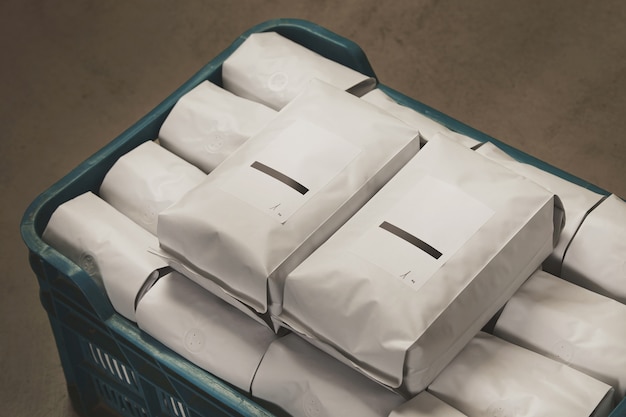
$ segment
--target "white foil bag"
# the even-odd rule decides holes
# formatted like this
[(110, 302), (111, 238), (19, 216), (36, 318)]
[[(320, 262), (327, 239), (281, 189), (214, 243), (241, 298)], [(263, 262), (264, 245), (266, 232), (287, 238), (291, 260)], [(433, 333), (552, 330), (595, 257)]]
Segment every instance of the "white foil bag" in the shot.
[(198, 366), (244, 391), (249, 392), (253, 377), (269, 345), (277, 337), (270, 329), (256, 322), (180, 274), (174, 272), (159, 279), (140, 301), (136, 310), (137, 323), (140, 328), (171, 349)]
[(268, 309), (268, 281), (276, 309), (281, 307), (282, 281), (287, 274), (342, 224), (394, 175), (419, 149), (418, 131), (385, 112), (351, 95), (319, 81), (313, 81), (306, 91), (284, 108), (274, 120), (207, 176), (205, 181), (159, 215), (158, 233), (161, 249), (174, 256), (170, 265), (212, 292), (216, 284), (231, 296), (262, 314)]
[(222, 75), (224, 88), (239, 96), (262, 103), (278, 111), (307, 87), (309, 80), (319, 79), (340, 89), (349, 91), (359, 96), (375, 87), (375, 79), (326, 58), (309, 49), (274, 32), (252, 34), (223, 62)]
[(533, 274), (507, 303), (496, 323), (493, 335), (564, 363), (612, 386), (620, 400), (626, 395), (626, 305), (573, 284), (543, 271), (538, 271)]
[(384, 187), (342, 227), (288, 276), (284, 285), (283, 311), (276, 320), (308, 338), (319, 347), (389, 387), (413, 394), (422, 391), (446, 365), (504, 304), (550, 253), (561, 229), (557, 198), (547, 190), (443, 136), (436, 136)]
[(558, 243), (553, 252), (546, 260), (543, 265), (544, 270), (560, 277), (564, 253), (571, 240), (587, 214), (604, 196), (587, 189), (529, 164), (519, 162), (492, 143), (485, 143), (478, 148), (476, 152), (526, 177), (558, 195), (562, 202), (565, 210), (565, 217), (566, 221)]
[(211, 171), (254, 134), (262, 128), (276, 115), (276, 111), (262, 104), (242, 98), (208, 81), (204, 81), (180, 98), (165, 120), (159, 132), (160, 143), (164, 147), (207, 173)]
[(157, 227), (158, 213), (179, 200), (185, 193), (199, 184), (207, 176), (202, 171), (154, 142), (147, 141), (119, 158), (107, 173), (99, 190), (99, 195), (106, 201), (122, 213), (153, 234), (157, 234)]
[(612, 408), (613, 389), (608, 385), (563, 364), (485, 333), (480, 332), (461, 352), (428, 388), (428, 391), (469, 416), (479, 416), (552, 417), (557, 416), (580, 417), (607, 417)]
[(263, 358), (252, 384), (252, 393), (253, 397), (270, 402), (292, 417), (330, 417), (339, 416), (386, 417), (396, 407), (405, 401), (403, 397), (386, 389), (325, 354), (294, 334), (288, 334), (272, 343)]
[(565, 253), (562, 270), (562, 278), (626, 304), (626, 202), (615, 195), (611, 195), (591, 211), (572, 240), (570, 245)]
[(117, 312), (131, 321), (136, 321), (135, 314), (136, 303), (144, 289), (145, 284), (156, 278), (160, 269), (167, 267), (167, 262), (147, 251), (158, 244), (157, 238), (91, 192), (90, 191), (60, 205), (52, 215), (42, 236), (44, 241), (82, 268), (95, 279), (102, 282), (112, 305)]
[(428, 392), (429, 391), (423, 391), (410, 400), (393, 410), (389, 417), (467, 417), (467, 416)]

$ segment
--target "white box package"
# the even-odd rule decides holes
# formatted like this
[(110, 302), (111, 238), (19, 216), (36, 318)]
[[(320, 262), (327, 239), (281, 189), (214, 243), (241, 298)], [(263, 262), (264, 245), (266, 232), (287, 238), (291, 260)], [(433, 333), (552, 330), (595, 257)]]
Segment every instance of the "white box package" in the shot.
[(477, 335), (428, 388), (431, 393), (469, 416), (553, 417), (557, 416), (580, 417), (607, 417), (612, 408), (613, 389), (608, 385), (563, 364), (485, 333), (481, 332)]
[(158, 280), (139, 302), (136, 313), (138, 327), (193, 363), (246, 392), (250, 392), (252, 380), (262, 358), (270, 344), (277, 337), (270, 329), (251, 319), (180, 274), (173, 272)]
[(428, 392), (429, 391), (423, 391), (397, 408), (388, 417), (467, 417), (467, 416)]
[(211, 171), (247, 140), (261, 129), (276, 115), (276, 111), (262, 104), (238, 96), (208, 81), (204, 81), (180, 98), (165, 120), (159, 132), (160, 143), (164, 147), (207, 173)]
[(384, 384), (414, 394), (424, 389), (445, 366), (482, 327), (550, 253), (560, 231), (559, 199), (536, 184), (444, 137), (435, 137), (382, 189), (341, 228), (287, 277), (284, 286), (283, 311), (276, 319), (306, 337), (325, 350)]
[(158, 213), (176, 202), (188, 191), (196, 186), (205, 179), (206, 175), (199, 169), (152, 141), (147, 141), (119, 158), (107, 173), (100, 187), (99, 194), (102, 198), (122, 213), (153, 234), (157, 234), (157, 227)]
[(44, 241), (82, 268), (93, 278), (103, 283), (106, 292), (115, 310), (130, 321), (135, 321), (135, 309), (137, 300), (143, 292), (145, 283), (157, 277), (160, 269), (167, 268), (167, 262), (147, 251), (158, 244), (157, 238), (90, 191), (60, 205), (52, 215), (42, 236)]
[(403, 397), (386, 389), (339, 362), (295, 335), (290, 333), (272, 343), (260, 364), (252, 385), (252, 396), (272, 403), (290, 416), (317, 417), (351, 416), (368, 417), (387, 417), (391, 411), (405, 401)]
[[(227, 293), (261, 313), (268, 309), (268, 284), (276, 289), (272, 295), (281, 296), (282, 279), (342, 224), (394, 175), (419, 149), (418, 132), (385, 112), (351, 95), (319, 81), (313, 81), (304, 93), (282, 110), (274, 120), (207, 176), (206, 180), (159, 216), (158, 235), (162, 249), (174, 256), (172, 266), (211, 291), (215, 282)], [(280, 307), (280, 299), (274, 299), (275, 304)]]
[(494, 335), (521, 346), (564, 363), (612, 386), (615, 390), (619, 400), (626, 395), (626, 305), (573, 284), (543, 271), (536, 271), (516, 293), (506, 305), (496, 323)]
[(587, 216), (566, 251), (563, 262), (561, 277), (576, 284), (615, 299), (626, 304), (626, 203), (616, 195), (610, 195), (592, 211)]
[(518, 162), (495, 145), (491, 143), (484, 143), (476, 152), (526, 177), (558, 195), (563, 204), (565, 212), (565, 224), (558, 243), (554, 251), (546, 260), (543, 265), (543, 269), (554, 275), (560, 276), (564, 253), (571, 240), (588, 212), (603, 199), (603, 195), (599, 194), (529, 164)]
[(313, 79), (319, 79), (338, 88), (359, 96), (375, 87), (376, 83), (375, 79), (328, 59), (305, 47), (275, 32), (251, 34), (224, 62), (222, 69), (223, 87), (239, 96), (262, 103), (274, 109), (279, 110), (306, 88), (309, 81)]

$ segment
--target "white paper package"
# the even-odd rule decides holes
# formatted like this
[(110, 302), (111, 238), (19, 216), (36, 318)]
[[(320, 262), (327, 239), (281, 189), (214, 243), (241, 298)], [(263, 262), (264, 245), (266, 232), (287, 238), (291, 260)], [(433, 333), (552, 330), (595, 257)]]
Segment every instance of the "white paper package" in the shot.
[(144, 289), (144, 284), (155, 278), (159, 270), (167, 267), (167, 263), (160, 258), (148, 252), (149, 248), (158, 245), (157, 237), (148, 232), (90, 191), (60, 205), (52, 215), (42, 236), (45, 242), (85, 270), (89, 275), (103, 283), (107, 294), (115, 310), (130, 321), (135, 321), (135, 308), (137, 299)]
[(445, 366), (482, 327), (550, 253), (560, 230), (559, 201), (552, 193), (447, 138), (438, 136), (433, 139), (384, 187), (340, 229), (290, 274), (285, 281), (282, 313), (276, 319), (336, 357), (384, 384), (414, 394), (424, 389)]
[(626, 304), (626, 203), (616, 195), (610, 195), (588, 214), (568, 247), (564, 257), (561, 277), (569, 281), (609, 297)]
[(276, 110), (280, 110), (297, 95), (304, 90), (310, 80), (317, 79), (359, 96), (375, 87), (375, 79), (328, 59), (305, 47), (275, 32), (251, 34), (224, 62), (222, 70), (223, 87), (239, 96), (264, 104)]
[(626, 395), (626, 305), (573, 284), (543, 271), (536, 271), (506, 304), (494, 328), (494, 335), (506, 340), (564, 363), (612, 386), (620, 400)]
[(386, 389), (337, 361), (292, 333), (272, 342), (262, 360), (252, 384), (252, 393), (253, 397), (269, 402), (279, 407), (291, 417), (330, 417), (339, 416), (386, 417), (396, 407), (405, 401), (403, 397)]
[(207, 173), (211, 171), (250, 137), (261, 129), (276, 115), (276, 111), (262, 104), (239, 97), (209, 81), (204, 81), (180, 98), (165, 120), (159, 132), (160, 143), (164, 147)]
[(156, 236), (158, 213), (176, 202), (188, 191), (196, 186), (205, 179), (206, 175), (199, 169), (152, 141), (147, 141), (119, 158), (107, 173), (100, 187), (99, 194), (102, 198), (122, 213)]
[(393, 410), (389, 417), (467, 417), (462, 413), (428, 392), (429, 391), (423, 391), (410, 400)]
[[(268, 309), (268, 279), (272, 296), (280, 297), (283, 277), (340, 226), (396, 173), (419, 149), (418, 132), (385, 112), (351, 95), (319, 81), (313, 81), (306, 91), (284, 108), (274, 120), (213, 171), (202, 184), (191, 191), (177, 203), (159, 215), (158, 234), (161, 248), (173, 255), (172, 266), (211, 291), (210, 283), (217, 284), (228, 294), (263, 314)], [(280, 307), (281, 299), (274, 298), (276, 308)]]
[(252, 380), (262, 358), (270, 344), (277, 337), (270, 329), (254, 321), (180, 274), (174, 272), (159, 279), (140, 301), (136, 311), (137, 323), (140, 328), (171, 349), (198, 366), (246, 392), (250, 392)]
[(585, 216), (604, 196), (528, 164), (519, 162), (491, 143), (485, 143), (478, 148), (476, 152), (526, 177), (558, 195), (563, 203), (566, 221), (559, 241), (554, 251), (546, 260), (543, 265), (544, 270), (560, 277), (564, 253), (566, 249)]
[(552, 417), (557, 416), (580, 417), (607, 417), (612, 408), (613, 389), (608, 385), (565, 365), (536, 353), (502, 340), (481, 331), (443, 371), (429, 387), (428, 391), (469, 416), (479, 416)]

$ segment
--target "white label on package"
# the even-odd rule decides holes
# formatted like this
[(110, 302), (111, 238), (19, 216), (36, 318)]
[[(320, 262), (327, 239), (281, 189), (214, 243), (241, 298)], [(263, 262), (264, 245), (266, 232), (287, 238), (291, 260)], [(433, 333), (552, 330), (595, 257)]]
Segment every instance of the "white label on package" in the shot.
[(364, 259), (380, 267), (406, 284), (416, 291), (434, 275), (441, 266), (457, 252), (493, 215), (493, 210), (458, 188), (427, 175), (414, 188), (377, 222), (376, 226), (367, 231), (353, 246), (352, 251)]
[(251, 205), (283, 223), (313, 196), (341, 172), (360, 152), (360, 148), (329, 131), (306, 121), (298, 120), (286, 128), (256, 156), (256, 159), (246, 166), (241, 168), (229, 181), (222, 186), (223, 190)]

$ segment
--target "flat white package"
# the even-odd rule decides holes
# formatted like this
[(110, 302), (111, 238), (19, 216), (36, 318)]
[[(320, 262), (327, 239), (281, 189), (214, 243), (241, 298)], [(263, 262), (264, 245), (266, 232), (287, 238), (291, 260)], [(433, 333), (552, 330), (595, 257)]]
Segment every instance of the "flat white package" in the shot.
[(613, 389), (608, 385), (563, 364), (485, 333), (481, 332), (477, 335), (428, 388), (431, 393), (469, 416), (553, 417), (557, 416), (580, 417), (607, 417), (612, 408)]
[[(205, 181), (159, 215), (158, 234), (161, 248), (173, 256), (172, 266), (212, 292), (217, 283), (226, 293), (260, 313), (266, 312), (268, 307), (268, 279), (272, 296), (282, 296), (282, 281), (285, 276), (340, 226), (396, 173), (419, 149), (418, 131), (385, 112), (343, 91), (319, 81), (313, 81), (305, 91), (281, 111), (274, 120), (207, 176)], [(274, 297), (278, 309), (282, 300)]]
[(264, 104), (278, 111), (307, 87), (309, 80), (318, 79), (359, 96), (375, 87), (375, 79), (331, 60), (275, 32), (253, 33), (224, 61), (222, 69), (223, 87), (239, 96)]
[(467, 417), (467, 416), (428, 392), (429, 391), (423, 391), (391, 412), (390, 417)]
[(247, 140), (261, 129), (276, 115), (276, 111), (262, 104), (238, 96), (208, 81), (203, 81), (179, 99), (165, 120), (159, 131), (160, 144), (164, 147), (207, 173), (211, 171)]
[(424, 389), (446, 365), (487, 322), (551, 252), (560, 231), (559, 200), (549, 191), (445, 137), (435, 137), (384, 187), (341, 228), (289, 275), (285, 281), (282, 313), (276, 319), (295, 331), (306, 336), (323, 349), (389, 387), (415, 394)]
[(153, 234), (157, 234), (157, 227), (158, 213), (176, 202), (188, 191), (196, 186), (205, 179), (206, 175), (199, 169), (152, 141), (147, 141), (119, 158), (107, 173), (100, 187), (99, 194), (102, 198), (122, 213)]
[(346, 366), (308, 343), (294, 334), (288, 334), (272, 343), (262, 360), (252, 384), (252, 393), (253, 397), (270, 402), (292, 417), (330, 417), (339, 416), (386, 417), (396, 407), (405, 401), (403, 397), (386, 389)]
[(626, 395), (626, 305), (566, 281), (543, 271), (537, 271), (524, 284), (508, 302), (497, 320), (494, 332), (496, 336), (564, 363), (612, 386), (620, 400)]
[(233, 307), (203, 289), (182, 275), (173, 272), (158, 280), (139, 302), (136, 313), (137, 323), (140, 328), (171, 349), (198, 366), (244, 391), (249, 392), (253, 377), (265, 352), (276, 336), (270, 329), (249, 318)]
[(576, 284), (612, 298), (626, 304), (626, 203), (616, 195), (610, 195), (592, 211), (587, 216), (568, 247), (564, 257), (561, 277)]
[(156, 277), (162, 268), (167, 268), (167, 262), (147, 251), (158, 244), (157, 238), (90, 191), (60, 205), (53, 213), (42, 235), (44, 241), (82, 268), (93, 278), (102, 282), (113, 307), (119, 313), (131, 321), (135, 321), (135, 308), (137, 299), (143, 292), (145, 284)]
[(559, 196), (564, 206), (566, 221), (558, 243), (554, 251), (546, 260), (543, 265), (544, 270), (560, 277), (564, 253), (571, 240), (588, 212), (605, 197), (604, 196), (587, 189), (529, 164), (519, 162), (492, 143), (484, 143), (476, 152), (534, 181)]

